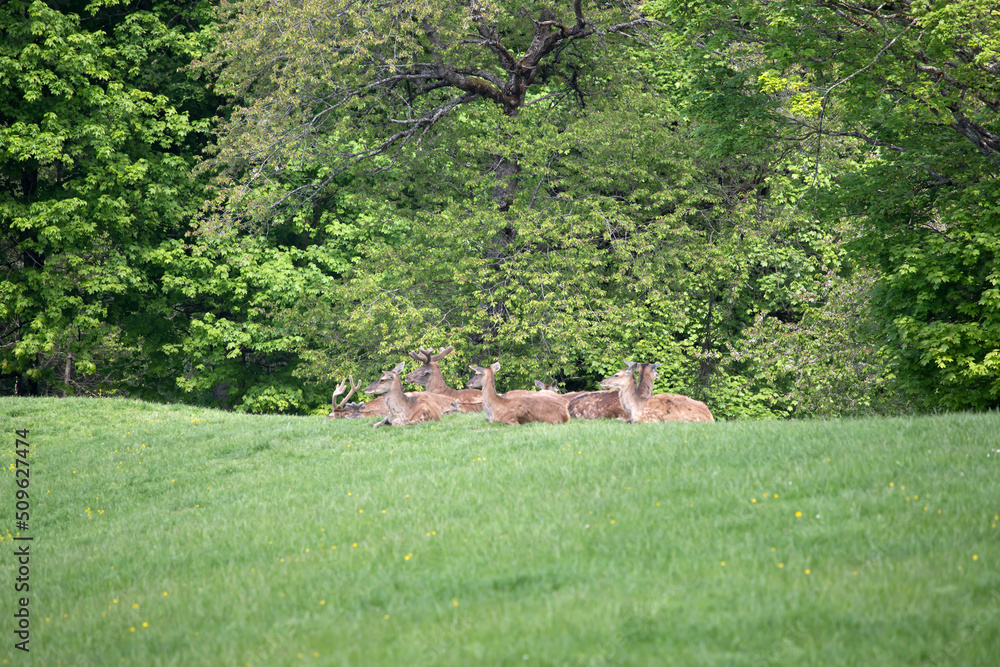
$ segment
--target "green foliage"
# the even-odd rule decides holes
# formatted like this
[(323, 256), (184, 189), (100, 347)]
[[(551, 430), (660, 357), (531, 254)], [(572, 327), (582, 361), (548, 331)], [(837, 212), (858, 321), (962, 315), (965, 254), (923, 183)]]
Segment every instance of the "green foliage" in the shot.
[(0, 281), (0, 391), (114, 393), (225, 406), (251, 412), (309, 413), (325, 410), (332, 385), (345, 376), (372, 377), (420, 346), (456, 346), (444, 365), (448, 381), (461, 386), (467, 364), (501, 361), (500, 388), (529, 388), (537, 378), (589, 390), (626, 360), (661, 363), (658, 389), (704, 399), (720, 418), (852, 415), (905, 410), (1000, 406), (996, 166), (1000, 161), (996, 126), (998, 18), (986, 1), (890, 4), (651, 1), (550, 6), (548, 2), (412, 3), (191, 2), (103, 0), (94, 2), (7, 2), (0, 9), (0, 210), (3, 277)]
[[(1000, 194), (995, 179), (984, 174), (979, 181), (966, 171), (962, 176), (967, 181), (949, 186), (912, 188), (906, 199), (872, 201), (868, 210), (876, 231), (883, 237), (878, 244), (864, 238), (862, 249), (882, 264), (885, 275), (873, 302), (883, 333), (899, 363), (901, 379), (922, 406), (941, 406), (951, 409), (992, 407), (1000, 402), (1000, 234)], [(889, 177), (884, 171), (897, 172), (906, 165), (892, 164), (874, 165), (868, 174), (877, 183)], [(854, 191), (873, 198), (879, 195), (858, 184)], [(919, 173), (913, 175), (912, 184), (922, 181)]]
[(730, 346), (725, 363), (725, 376), (740, 380), (739, 393), (730, 400), (738, 414), (748, 411), (755, 415), (762, 409), (775, 416), (805, 416), (830, 417), (884, 414), (906, 411), (908, 407), (895, 390), (891, 354), (880, 344), (872, 323), (871, 302), (875, 279), (872, 274), (858, 273), (845, 280), (831, 273), (825, 282), (814, 286), (821, 292), (810, 296), (812, 305), (804, 310), (801, 320), (794, 323), (760, 315), (739, 342)]
[(308, 411), (301, 388), (287, 387), (262, 386), (258, 385), (254, 387), (243, 396), (241, 404), (237, 408), (237, 412), (257, 413), (302, 414)]
[[(393, 170), (366, 176), (363, 169), (385, 166), (378, 158), (341, 178), (295, 217), (281, 212), (286, 196), (318, 177), (330, 146), (342, 145), (347, 134), (331, 120), (299, 127), (319, 143), (296, 153), (294, 162), (276, 156), (281, 166), (261, 189), (245, 190), (262, 172), (235, 157), (250, 151), (272, 152), (275, 133), (246, 120), (261, 113), (291, 128), (304, 121), (296, 113), (270, 114), (274, 109), (307, 102), (312, 94), (290, 92), (322, 85), (316, 63), (296, 60), (288, 70), (263, 69), (260, 105), (242, 110), (219, 153), (249, 171), (231, 192), (232, 215), (255, 218), (270, 205), (268, 236), (295, 234), (313, 247), (351, 240), (350, 261), (338, 266), (338, 280), (308, 280), (299, 300), (276, 309), (276, 329), (301, 334), (295, 377), (327, 384), (350, 374), (363, 377), (392, 366), (417, 347), (454, 345), (458, 351), (445, 365), (451, 381), (461, 384), (466, 364), (501, 360), (500, 387), (526, 387), (539, 378), (556, 379), (573, 388), (593, 388), (627, 359), (662, 362), (659, 390), (687, 393), (724, 407), (720, 417), (772, 413), (723, 398), (724, 387), (740, 385), (719, 363), (762, 312), (793, 323), (813, 304), (816, 286), (842, 265), (839, 236), (796, 210), (812, 170), (805, 155), (784, 149), (761, 155), (705, 150), (706, 119), (686, 120), (678, 110), (671, 82), (686, 75), (667, 42), (650, 42), (612, 51), (573, 47), (578, 76), (567, 90), (556, 75), (542, 82), (532, 102), (513, 115), (486, 101), (469, 103), (434, 126), (434, 131), (393, 155)], [(237, 25), (227, 37), (228, 48), (241, 54), (221, 78), (239, 84), (252, 51), (272, 63), (271, 44), (251, 26)], [(310, 207), (350, 232), (334, 239), (296, 232)], [(496, 196), (498, 165), (516, 165), (516, 186), (502, 202)], [(310, 36), (292, 36), (306, 24), (291, 27), (287, 37), (305, 51), (323, 47)], [(275, 7), (282, 21), (306, 17), (285, 7)], [(336, 116), (349, 125), (360, 121), (346, 108)], [(348, 203), (363, 203), (363, 214), (352, 215)], [(255, 97), (252, 88), (240, 88), (248, 103)]]
[[(850, 248), (856, 260), (882, 272), (870, 311), (884, 344), (883, 354), (894, 361), (901, 386), (923, 407), (978, 408), (1000, 406), (996, 301), (996, 168), (1000, 161), (1000, 141), (996, 133), (996, 102), (1000, 89), (996, 75), (1000, 19), (991, 3), (980, 1), (873, 4), (728, 2), (695, 3), (653, 0), (647, 10), (674, 25), (688, 40), (682, 58), (692, 83), (684, 95), (690, 112), (709, 119), (723, 130), (715, 147), (756, 150), (767, 136), (779, 135), (796, 144), (815, 143), (815, 168), (804, 172), (817, 218), (833, 221), (850, 215), (856, 234)], [(830, 158), (830, 147), (849, 158), (845, 168)]]
[[(419, 345), (454, 345), (466, 364), (500, 359), (502, 387), (526, 387), (539, 377), (556, 378), (578, 387), (596, 388), (596, 381), (619, 369), (626, 358), (663, 362), (660, 390), (690, 392), (713, 401), (715, 364), (711, 355), (736, 338), (760, 308), (792, 318), (807, 301), (800, 294), (841, 262), (832, 236), (815, 228), (797, 229), (790, 214), (779, 223), (765, 220), (760, 211), (709, 181), (708, 165), (692, 160), (694, 142), (665, 99), (627, 88), (621, 97), (630, 101), (630, 114), (612, 99), (597, 99), (585, 110), (562, 109), (557, 115), (526, 109), (514, 120), (501, 118), (490, 106), (468, 109), (453, 137), (441, 137), (407, 164), (406, 177), (378, 182), (399, 205), (386, 219), (412, 218), (405, 241), (369, 245), (344, 284), (335, 284), (283, 315), (284, 326), (299, 326), (306, 340), (299, 377), (326, 381), (388, 367)], [(461, 155), (501, 153), (516, 161), (523, 184), (509, 210), (500, 212), (475, 196), (492, 185), (490, 173), (459, 168)], [(429, 171), (437, 178), (436, 186), (411, 192), (402, 189)], [(500, 142), (479, 129), (486, 122), (503, 124)], [(466, 186), (466, 199), (441, 198), (438, 193)], [(774, 180), (775, 192), (799, 186)], [(714, 169), (737, 170), (725, 164)]]
[[(212, 113), (205, 88), (175, 69), (205, 46), (196, 26), (207, 17), (209, 2), (193, 3), (181, 10), (169, 2), (149, 3), (133, 13), (121, 12), (120, 2), (70, 3), (14, 2), (0, 6), (0, 159), (0, 213), (5, 275), (0, 283), (0, 319), (3, 323), (0, 368), (4, 374), (22, 374), (29, 381), (46, 383), (44, 368), (71, 356), (79, 374), (105, 373), (109, 357), (101, 353), (111, 326), (124, 345), (155, 348), (158, 337), (176, 335), (176, 305), (165, 299), (160, 285), (173, 260), (184, 253), (179, 244), (200, 205), (202, 186), (191, 175), (198, 135), (208, 129), (206, 114)], [(150, 341), (124, 322), (140, 318), (145, 320)], [(73, 391), (60, 372), (54, 385), (62, 391)]]

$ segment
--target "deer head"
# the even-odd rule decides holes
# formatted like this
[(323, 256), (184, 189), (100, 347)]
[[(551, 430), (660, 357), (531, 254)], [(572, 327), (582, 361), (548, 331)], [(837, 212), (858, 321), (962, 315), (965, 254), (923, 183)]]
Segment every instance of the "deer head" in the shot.
[[(622, 389), (631, 381), (632, 385), (637, 387), (648, 383), (648, 388), (647, 396), (651, 394), (653, 384), (658, 376), (656, 369), (661, 365), (660, 363), (646, 364), (640, 364), (630, 361), (626, 361), (626, 368), (605, 379), (600, 382), (601, 387), (607, 389)], [(638, 378), (635, 374), (637, 370), (639, 374)]]
[(455, 347), (450, 346), (439, 349), (441, 350), (435, 355), (432, 349), (426, 349), (421, 347), (419, 352), (410, 352), (409, 356), (422, 364), (419, 367), (406, 376), (404, 379), (409, 382), (426, 386), (435, 375), (440, 373), (440, 369), (438, 365), (439, 361), (453, 352)]
[(540, 381), (536, 380), (534, 384), (537, 390), (542, 391), (550, 391), (554, 393), (559, 393), (557, 384), (546, 384)]
[(631, 369), (624, 369), (600, 381), (599, 386), (604, 389), (614, 389), (621, 390), (628, 380), (631, 375)]
[(400, 373), (404, 372), (404, 362), (400, 362), (397, 366), (390, 371), (383, 371), (380, 378), (369, 385), (364, 391), (368, 394), (374, 395), (388, 393), (391, 389), (394, 381), (398, 381)]
[(500, 368), (500, 364), (497, 362), (488, 368), (477, 366), (469, 366), (473, 373), (466, 385), (471, 388), (484, 387), (484, 383), (490, 370), (494, 375)]

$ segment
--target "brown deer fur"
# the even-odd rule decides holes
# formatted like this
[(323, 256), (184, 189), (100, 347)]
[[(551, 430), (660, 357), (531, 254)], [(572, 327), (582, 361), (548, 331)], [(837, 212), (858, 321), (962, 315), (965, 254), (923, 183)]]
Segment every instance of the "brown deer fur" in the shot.
[[(572, 396), (569, 409), (572, 418), (581, 419), (596, 419), (600, 418), (628, 420), (628, 416), (621, 404), (617, 390), (604, 390), (606, 391), (574, 392), (563, 396)], [(652, 386), (645, 387), (639, 395), (643, 398), (649, 398), (652, 394)]]
[(399, 375), (404, 369), (405, 364), (401, 363), (391, 370), (383, 372), (380, 378), (366, 388), (365, 392), (369, 394), (385, 394), (388, 415), (380, 422), (375, 423), (373, 427), (389, 424), (395, 426), (411, 425), (431, 420), (439, 422), (443, 411), (439, 400), (433, 398), (426, 392), (418, 392), (409, 396), (403, 393)]
[(510, 390), (501, 395), (506, 398), (521, 397), (519, 396), (535, 397), (542, 395), (552, 396), (557, 398), (568, 406), (568, 399), (559, 394), (555, 385), (547, 385), (536, 379), (535, 384), (537, 390)]
[[(340, 402), (327, 417), (333, 419), (343, 418), (352, 419), (358, 419), (370, 417), (386, 417), (389, 413), (386, 396), (382, 395), (367, 403), (347, 401), (354, 392)], [(417, 394), (425, 395), (440, 406), (442, 410), (442, 415), (457, 412), (458, 408), (454, 406), (451, 398), (425, 392), (403, 392), (407, 396), (413, 396)], [(334, 393), (334, 400), (338, 394)]]
[(619, 400), (630, 422), (656, 422), (665, 421), (710, 422), (715, 421), (705, 403), (684, 396), (672, 394), (652, 394), (652, 388), (657, 376), (656, 369), (660, 364), (637, 364), (633, 362), (626, 362), (627, 368), (601, 381), (600, 386), (609, 389), (618, 389)]
[(494, 363), (491, 367), (469, 366), (475, 374), (468, 383), (470, 387), (482, 387), (483, 407), (490, 422), (498, 422), (512, 425), (533, 422), (543, 422), (553, 424), (566, 423), (570, 417), (564, 400), (547, 392), (525, 392), (532, 395), (500, 396), (495, 390), (495, 374), (500, 368), (499, 363)]
[(573, 419), (616, 419), (627, 420), (628, 416), (625, 412), (619, 400), (618, 391), (608, 390), (609, 391), (582, 392), (569, 402), (568, 411)]
[(450, 397), (453, 402), (457, 401), (462, 412), (482, 411), (482, 393), (476, 389), (466, 389), (462, 390), (454, 389), (447, 385), (438, 362), (455, 350), (453, 345), (440, 349), (439, 353), (434, 354), (432, 349), (421, 348), (419, 353), (410, 351), (409, 356), (422, 364), (403, 379), (408, 382), (425, 386), (427, 392)]

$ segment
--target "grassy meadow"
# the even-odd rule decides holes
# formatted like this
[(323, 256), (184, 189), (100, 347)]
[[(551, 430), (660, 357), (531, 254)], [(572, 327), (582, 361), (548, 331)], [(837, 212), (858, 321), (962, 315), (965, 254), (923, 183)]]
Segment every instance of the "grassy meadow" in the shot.
[[(866, 420), (631, 425), (601, 421), (515, 427), (487, 424), (483, 415), (449, 415), (440, 423), (372, 430), (369, 423), (310, 417), (254, 416), (125, 400), (0, 398), (3, 515), (0, 568), (3, 664), (28, 665), (995, 665), (1000, 647), (1000, 414)], [(30, 654), (15, 649), (15, 524), (15, 429), (30, 429)]]

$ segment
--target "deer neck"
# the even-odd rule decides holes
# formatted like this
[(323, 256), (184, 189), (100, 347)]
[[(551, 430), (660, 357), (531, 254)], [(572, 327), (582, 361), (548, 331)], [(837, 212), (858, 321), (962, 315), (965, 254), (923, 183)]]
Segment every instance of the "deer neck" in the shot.
[(497, 392), (495, 386), (495, 376), (492, 368), (486, 367), (486, 375), (482, 384), (482, 401), (484, 410), (489, 418), (493, 418), (495, 407), (499, 406), (503, 401)]
[(439, 365), (435, 362), (430, 364), (432, 369), (432, 373), (426, 385), (426, 391), (433, 393), (450, 396), (454, 390), (445, 383), (442, 372)]
[(640, 366), (636, 370), (638, 373), (638, 382), (635, 383), (637, 395), (643, 399), (647, 399), (652, 396), (653, 392), (654, 375), (650, 365), (645, 364)]
[(641, 398), (631, 373), (629, 373), (625, 378), (622, 386), (619, 390), (619, 400), (624, 410), (629, 417), (629, 421), (635, 421), (641, 413), (644, 405), (646, 401)]
[(386, 403), (390, 413), (405, 413), (408, 406), (409, 402), (402, 390), (401, 381), (398, 374), (394, 372), (392, 382), (389, 390), (386, 394)]

